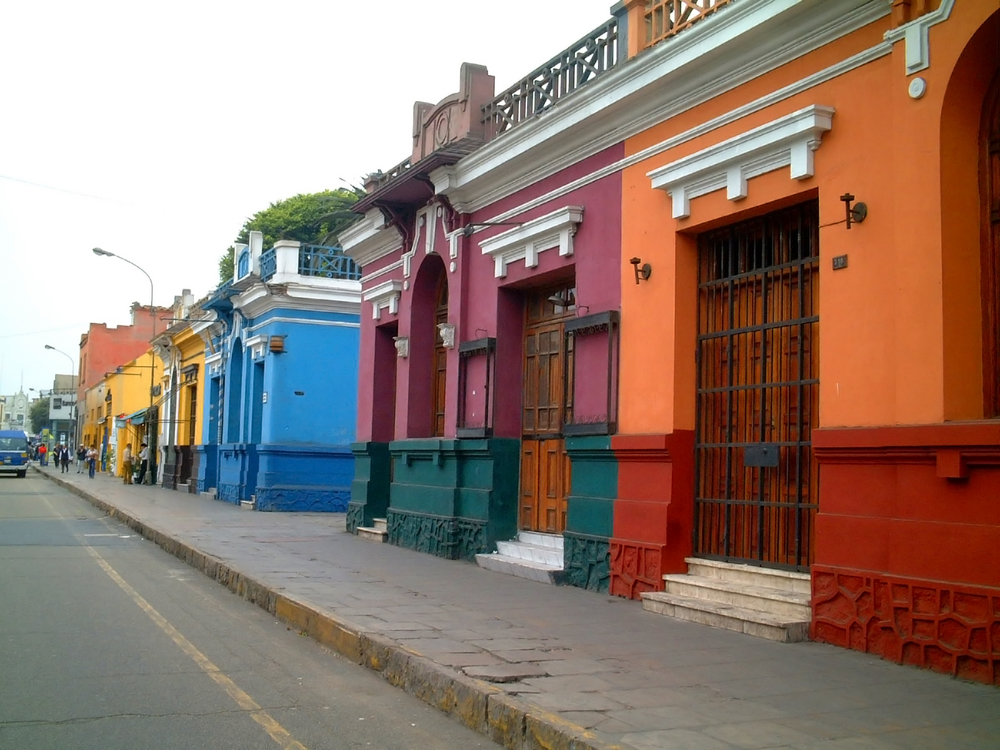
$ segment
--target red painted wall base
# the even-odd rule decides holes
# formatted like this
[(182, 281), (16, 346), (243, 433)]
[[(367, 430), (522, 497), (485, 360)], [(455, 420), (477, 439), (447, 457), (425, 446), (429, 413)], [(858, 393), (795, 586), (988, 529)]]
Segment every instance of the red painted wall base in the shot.
[(664, 590), (664, 560), (666, 544), (652, 544), (612, 538), (610, 542), (611, 574), (609, 589), (610, 594), (638, 600), (642, 592), (659, 591)]
[(882, 574), (820, 566), (812, 566), (813, 608), (812, 639), (877, 655), (897, 663), (923, 667), (974, 681), (1000, 685), (1000, 588), (976, 587), (893, 577)]

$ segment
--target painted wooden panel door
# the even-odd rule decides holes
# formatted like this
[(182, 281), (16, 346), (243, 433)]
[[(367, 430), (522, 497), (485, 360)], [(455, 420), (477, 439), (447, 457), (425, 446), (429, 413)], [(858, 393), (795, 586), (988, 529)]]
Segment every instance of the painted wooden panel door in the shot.
[(805, 570), (812, 561), (812, 530), (818, 502), (818, 472), (811, 448), (811, 432), (818, 422), (818, 250), (816, 205), (812, 203), (711, 232), (700, 239), (697, 423), (696, 553), (704, 557)]
[[(521, 470), (521, 497), (519, 523), (522, 529), (561, 534), (565, 527), (566, 511), (566, 495), (569, 489), (569, 466), (562, 431), (565, 409), (564, 361), (566, 354), (563, 322), (576, 308), (568, 303), (573, 297), (573, 289), (567, 288), (534, 292), (527, 299), (524, 357)], [(567, 304), (554, 304), (553, 298), (566, 300)]]

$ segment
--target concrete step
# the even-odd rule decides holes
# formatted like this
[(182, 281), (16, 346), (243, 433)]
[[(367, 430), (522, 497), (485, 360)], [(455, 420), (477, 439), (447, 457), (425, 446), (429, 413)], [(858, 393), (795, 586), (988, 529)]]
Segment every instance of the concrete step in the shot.
[(518, 531), (517, 541), (542, 547), (548, 547), (563, 550), (564, 546), (564, 537), (560, 534), (554, 534), (526, 531)]
[(689, 575), (708, 578), (715, 578), (731, 582), (748, 584), (795, 592), (811, 596), (811, 576), (807, 573), (775, 569), (749, 565), (729, 563), (699, 558), (686, 558)]
[(561, 566), (556, 566), (496, 553), (476, 555), (476, 561), (479, 566), (486, 569), (544, 583), (553, 584), (561, 584), (565, 574)]
[(533, 544), (520, 541), (497, 541), (497, 547), (499, 555), (540, 563), (559, 568), (563, 568), (563, 550), (558, 548)]
[(692, 575), (663, 575), (666, 586), (666, 592), (688, 598), (702, 599), (735, 607), (763, 612), (775, 616), (785, 617), (807, 622), (811, 619), (810, 595), (784, 589), (778, 589), (771, 586), (729, 581), (724, 579)]
[(357, 527), (357, 533), (358, 537), (367, 541), (382, 543), (386, 541), (388, 536), (388, 533), (386, 529), (380, 529), (376, 527)]
[(786, 617), (699, 598), (664, 592), (649, 592), (641, 594), (644, 609), (659, 614), (781, 642), (797, 642), (808, 640), (809, 621)]
[(387, 518), (373, 518), (373, 528), (380, 531), (387, 531)]

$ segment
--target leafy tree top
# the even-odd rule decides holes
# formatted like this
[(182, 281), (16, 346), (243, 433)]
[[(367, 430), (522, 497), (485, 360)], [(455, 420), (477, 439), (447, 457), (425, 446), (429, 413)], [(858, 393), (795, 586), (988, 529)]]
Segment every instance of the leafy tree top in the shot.
[[(235, 241), (247, 245), (250, 231), (262, 231), (264, 248), (269, 248), (279, 240), (296, 240), (306, 244), (328, 245), (336, 242), (336, 235), (359, 217), (349, 209), (365, 192), (358, 188), (342, 188), (309, 194), (299, 194), (287, 199), (273, 203), (267, 208), (247, 219)], [(232, 278), (234, 250), (231, 246), (219, 261), (220, 283)]]

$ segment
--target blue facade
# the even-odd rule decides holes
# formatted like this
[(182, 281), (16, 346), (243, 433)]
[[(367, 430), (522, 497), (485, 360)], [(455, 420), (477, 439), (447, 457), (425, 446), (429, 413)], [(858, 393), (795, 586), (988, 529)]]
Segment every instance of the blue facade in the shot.
[[(258, 510), (346, 512), (355, 467), (351, 444), (355, 436), (358, 384), (360, 286), (356, 267), (350, 270), (354, 278), (317, 277), (301, 272), (304, 249), (292, 242), (281, 242), (266, 253), (251, 253), (250, 273), (221, 291), (204, 305), (215, 312), (221, 330), (206, 355), (207, 377), (204, 402), (205, 446), (200, 447), (198, 490), (215, 489), (217, 499), (233, 503), (252, 502)], [(269, 284), (260, 278), (261, 254), (265, 261), (263, 265)]]

